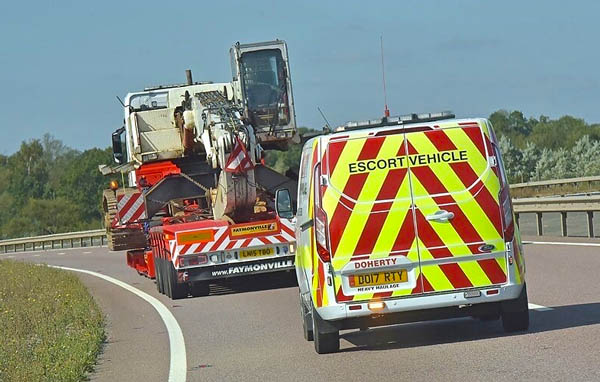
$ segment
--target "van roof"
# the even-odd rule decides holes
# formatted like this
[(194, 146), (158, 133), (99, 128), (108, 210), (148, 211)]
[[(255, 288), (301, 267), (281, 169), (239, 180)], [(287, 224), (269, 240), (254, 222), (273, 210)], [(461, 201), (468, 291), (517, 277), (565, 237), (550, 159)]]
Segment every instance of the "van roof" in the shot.
[(455, 115), (448, 111), (439, 113), (413, 114), (405, 116), (388, 117), (386, 124), (384, 118), (380, 118), (361, 122), (349, 122), (344, 125), (338, 126), (335, 130), (328, 133), (320, 134), (313, 137), (306, 141), (304, 145), (312, 145), (313, 141), (322, 137), (337, 137), (346, 136), (355, 132), (367, 133), (376, 132), (382, 128), (398, 126), (401, 128), (405, 128), (432, 122), (443, 121), (444, 124), (448, 123), (452, 124), (473, 123), (481, 123), (487, 119), (479, 117), (465, 118), (455, 118)]
[(474, 122), (479, 123), (485, 120), (485, 118), (457, 118), (452, 114), (448, 112), (442, 112), (450, 114), (440, 115), (443, 113), (412, 114), (412, 115), (396, 117), (381, 118), (367, 121), (355, 122), (349, 122), (336, 128), (334, 131), (324, 136), (337, 136), (347, 134), (359, 130), (363, 133), (367, 132), (376, 131), (382, 128), (396, 127), (405, 128), (439, 121), (445, 124), (449, 123), (451, 124), (472, 123)]

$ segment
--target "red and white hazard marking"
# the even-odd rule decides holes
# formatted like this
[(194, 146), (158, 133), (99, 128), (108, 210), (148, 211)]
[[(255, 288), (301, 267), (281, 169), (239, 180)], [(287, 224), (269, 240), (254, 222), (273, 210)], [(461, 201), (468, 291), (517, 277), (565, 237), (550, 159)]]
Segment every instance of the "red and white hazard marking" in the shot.
[(129, 194), (122, 195), (118, 195), (117, 198), (118, 201), (117, 206), (118, 215), (120, 224), (124, 224), (136, 221), (140, 219), (145, 219), (146, 217), (144, 198), (141, 192)]
[(224, 170), (227, 172), (236, 172), (234, 173), (244, 172), (254, 168), (252, 161), (244, 145), (238, 137), (236, 137), (236, 143), (231, 153), (230, 154)]
[(169, 241), (170, 250), (174, 257), (197, 253), (204, 253), (227, 250), (235, 250), (235, 249), (278, 244), (290, 243), (295, 241), (294, 228), (292, 222), (286, 219), (279, 219), (280, 227), (279, 232), (267, 235), (257, 235), (257, 237), (247, 237), (237, 238), (231, 236), (231, 230), (229, 226), (224, 226), (215, 228), (214, 238), (211, 242), (178, 245), (176, 240)]

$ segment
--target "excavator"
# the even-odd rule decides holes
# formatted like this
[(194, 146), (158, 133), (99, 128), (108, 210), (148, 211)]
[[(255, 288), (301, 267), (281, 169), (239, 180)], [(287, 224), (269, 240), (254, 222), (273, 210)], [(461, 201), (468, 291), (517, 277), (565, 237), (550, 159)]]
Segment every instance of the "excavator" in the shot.
[(265, 166), (265, 150), (285, 150), (291, 145), (301, 143), (297, 129), (287, 47), (283, 40), (246, 44), (237, 43), (230, 49), (232, 80), (224, 83), (194, 82), (191, 71), (186, 71), (186, 84), (157, 86), (128, 94), (123, 101), (124, 125), (112, 133), (112, 143), (115, 166), (102, 165), (99, 169), (104, 175), (121, 174), (122, 186), (114, 179), (103, 193), (102, 203), (109, 250), (126, 251), (127, 264), (143, 275), (155, 279), (159, 291), (174, 299), (209, 294), (209, 284), (217, 279), (235, 277), (249, 274), (292, 270), (295, 248), (293, 220), (279, 217), (275, 212), (274, 197), (277, 188), (288, 188), (295, 199), (296, 181)]

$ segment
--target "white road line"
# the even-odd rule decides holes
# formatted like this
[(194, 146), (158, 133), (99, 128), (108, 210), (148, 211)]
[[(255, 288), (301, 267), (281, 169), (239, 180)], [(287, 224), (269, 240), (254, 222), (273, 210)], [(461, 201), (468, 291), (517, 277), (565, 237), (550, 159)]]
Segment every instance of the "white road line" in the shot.
[(524, 244), (548, 245), (557, 245), (578, 246), (583, 246), (600, 247), (600, 243), (584, 243), (564, 242), (549, 242), (529, 241), (523, 241)]
[(185, 345), (184, 339), (181, 328), (173, 315), (160, 301), (144, 292), (126, 283), (112, 277), (95, 272), (86, 270), (60, 266), (55, 266), (49, 265), (50, 267), (89, 274), (103, 279), (127, 290), (135, 294), (146, 301), (151, 304), (161, 317), (167, 329), (170, 345), (170, 359), (169, 382), (186, 382), (187, 365)]
[(93, 252), (87, 251), (85, 251), (81, 253), (85, 254), (90, 254)]
[(35, 257), (40, 257), (40, 254), (34, 254), (36, 255), (32, 255)]
[(529, 310), (544, 311), (550, 311), (554, 309), (552, 308), (548, 307), (530, 303), (528, 305)]
[(15, 256), (7, 256), (7, 258), (15, 258)]

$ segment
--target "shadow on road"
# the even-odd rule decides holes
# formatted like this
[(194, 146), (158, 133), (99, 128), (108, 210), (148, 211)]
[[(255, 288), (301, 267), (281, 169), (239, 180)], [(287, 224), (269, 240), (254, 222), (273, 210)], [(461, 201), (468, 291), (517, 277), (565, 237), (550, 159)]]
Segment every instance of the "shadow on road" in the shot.
[(290, 272), (282, 272), (244, 276), (223, 280), (219, 280), (215, 283), (211, 284), (210, 289), (210, 295), (221, 295), (259, 291), (292, 287), (297, 286), (296, 273), (292, 271)]
[(548, 311), (530, 311), (530, 327), (528, 332), (510, 333), (504, 333), (501, 321), (483, 322), (468, 318), (416, 323), (374, 328), (365, 332), (357, 331), (342, 334), (341, 338), (357, 346), (342, 351), (373, 350), (379, 350), (399, 348), (407, 348), (449, 343), (472, 341), (484, 339), (538, 333), (563, 329), (600, 324), (600, 303), (589, 303), (556, 307)]

